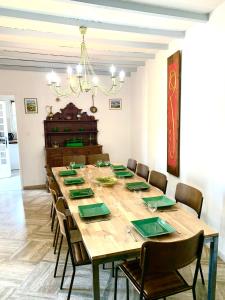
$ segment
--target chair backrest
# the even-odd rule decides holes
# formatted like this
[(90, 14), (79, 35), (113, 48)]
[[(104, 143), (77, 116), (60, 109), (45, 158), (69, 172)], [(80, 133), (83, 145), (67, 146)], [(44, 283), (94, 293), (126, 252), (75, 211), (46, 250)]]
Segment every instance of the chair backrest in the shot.
[(198, 215), (198, 218), (200, 218), (201, 214), (203, 200), (203, 196), (201, 192), (197, 189), (188, 185), (182, 183), (178, 183), (176, 187), (175, 198), (177, 202), (180, 202), (190, 207), (194, 210), (195, 210)]
[(70, 162), (72, 162), (86, 164), (86, 156), (84, 155), (64, 155), (63, 158), (63, 165), (66, 166), (70, 164)]
[[(65, 204), (63, 198), (59, 199), (58, 200), (55, 207), (59, 223), (60, 229), (61, 234), (65, 237), (67, 237), (66, 233), (66, 229), (65, 227), (67, 226), (66, 209)], [(68, 230), (68, 227), (67, 228)]]
[(194, 261), (197, 260), (196, 265), (196, 271), (197, 273), (201, 257), (204, 238), (204, 234), (203, 230), (195, 235), (187, 239), (179, 241), (162, 243), (163, 242), (152, 241), (148, 241), (142, 244), (141, 252), (140, 267), (141, 267), (143, 276), (153, 274), (159, 272), (169, 272), (177, 270), (189, 265)]
[(134, 172), (136, 172), (137, 162), (136, 160), (130, 158), (129, 160), (128, 158), (127, 167), (127, 168)]
[(141, 177), (145, 179), (147, 181), (148, 181), (149, 171), (149, 167), (141, 163), (138, 163), (137, 165), (136, 174)]
[(53, 174), (50, 166), (48, 165), (45, 166), (47, 176), (53, 176)]
[(149, 183), (154, 186), (161, 190), (165, 195), (167, 187), (167, 181), (168, 183), (166, 175), (164, 175), (164, 174), (154, 170), (152, 170), (150, 174)]
[(97, 163), (97, 161), (101, 160), (102, 161), (110, 161), (109, 155), (108, 153), (105, 153), (101, 154), (92, 154), (87, 156), (87, 163), (93, 165)]
[(53, 204), (55, 207), (57, 200), (58, 202), (58, 198), (60, 195), (59, 189), (57, 183), (54, 181), (50, 181), (49, 184), (49, 190), (53, 197)]

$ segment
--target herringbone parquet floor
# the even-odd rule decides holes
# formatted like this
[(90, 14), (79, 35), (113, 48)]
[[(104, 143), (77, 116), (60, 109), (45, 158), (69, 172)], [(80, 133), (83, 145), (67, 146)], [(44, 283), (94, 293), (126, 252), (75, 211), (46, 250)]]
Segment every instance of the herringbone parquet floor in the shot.
[[(49, 213), (51, 196), (45, 190), (21, 191), (14, 191), (8, 192), (0, 192), (0, 300), (12, 299), (35, 300), (59, 299), (61, 300), (66, 299), (70, 279), (71, 269), (68, 269), (64, 290), (59, 290), (60, 278), (60, 274), (62, 274), (63, 260), (65, 256), (65, 246), (61, 258), (57, 278), (53, 277), (54, 268), (56, 256), (53, 253), (52, 243), (53, 235), (50, 229), (50, 222)], [(91, 272), (91, 266), (86, 266), (77, 268), (71, 300), (76, 299), (92, 299)], [(112, 278), (110, 270), (104, 270), (101, 268), (100, 276), (101, 288), (101, 299), (113, 299), (113, 291), (114, 279)], [(225, 299), (225, 264), (219, 259), (218, 264), (217, 287), (217, 294), (216, 299), (220, 300)], [(197, 286), (197, 291), (198, 299), (202, 300), (207, 298), (207, 287), (203, 286), (199, 278)], [(125, 279), (119, 279), (118, 298), (120, 300), (126, 299), (125, 288)], [(206, 280), (208, 269), (207, 250), (205, 250), (202, 261), (203, 270)], [(186, 300), (192, 299), (191, 293), (185, 293), (167, 298), (173, 300), (177, 299)], [(137, 293), (130, 286), (130, 300), (138, 299)], [(185, 270), (187, 277), (191, 278), (193, 269), (189, 268)]]

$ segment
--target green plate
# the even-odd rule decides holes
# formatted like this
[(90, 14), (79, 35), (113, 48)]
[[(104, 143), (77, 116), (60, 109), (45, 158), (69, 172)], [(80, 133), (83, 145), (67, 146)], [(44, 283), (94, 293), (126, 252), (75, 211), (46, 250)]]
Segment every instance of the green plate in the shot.
[(106, 162), (102, 161), (103, 162), (97, 162), (96, 165), (98, 167), (107, 167), (111, 165), (110, 162)]
[(114, 171), (124, 170), (127, 169), (125, 166), (121, 165), (113, 165), (111, 166)]
[(86, 189), (81, 189), (71, 190), (69, 191), (70, 195), (70, 197), (71, 199), (82, 198), (90, 197), (94, 195), (94, 193), (92, 189), (90, 188), (84, 188)]
[(165, 222), (165, 221), (158, 217), (152, 217), (154, 218), (150, 218), (132, 221), (131, 222), (137, 231), (145, 238), (150, 237), (158, 236), (175, 232), (177, 230), (174, 228), (169, 224)]
[(117, 177), (132, 177), (135, 175), (129, 171), (116, 171), (114, 172)]
[(84, 168), (85, 165), (81, 163), (71, 163), (70, 166), (71, 169), (77, 169)]
[(126, 183), (126, 186), (129, 190), (134, 191), (142, 190), (146, 190), (150, 188), (150, 185), (144, 182), (134, 182), (130, 183)]
[(59, 176), (68, 176), (75, 175), (78, 173), (74, 170), (63, 170), (59, 172)]
[(101, 216), (110, 214), (110, 210), (108, 208), (104, 203), (98, 203), (94, 204), (78, 206), (79, 213), (81, 217), (85, 218), (92, 217)]
[(81, 184), (85, 182), (83, 177), (78, 177), (80, 178), (65, 178), (64, 180), (64, 184), (66, 185)]
[(160, 196), (154, 197), (146, 197), (142, 198), (145, 203), (148, 204), (148, 202), (153, 201), (153, 202), (157, 202), (157, 206), (158, 208), (163, 207), (167, 207), (172, 206), (176, 204), (176, 201), (174, 200), (172, 200), (168, 198), (164, 195)]

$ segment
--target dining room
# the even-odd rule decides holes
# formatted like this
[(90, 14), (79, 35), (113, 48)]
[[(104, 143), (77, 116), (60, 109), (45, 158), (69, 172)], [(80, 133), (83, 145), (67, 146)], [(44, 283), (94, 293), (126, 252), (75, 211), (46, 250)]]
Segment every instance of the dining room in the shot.
[[(225, 225), (224, 220), (225, 206), (223, 174), (225, 144), (221, 138), (224, 132), (225, 64), (223, 39), (225, 31), (225, 2), (221, 0), (193, 1), (92, 1), (39, 1), (33, 4), (26, 1), (0, 2), (0, 22), (0, 95), (14, 95), (17, 120), (17, 135), (20, 142), (19, 157), (22, 188), (6, 189), (0, 178), (0, 202), (0, 299), (129, 299), (139, 299), (141, 292), (143, 299), (191, 299), (195, 289), (197, 299), (224, 299), (225, 263)], [(183, 242), (194, 242), (194, 238), (198, 239), (200, 250), (203, 237), (204, 244), (201, 256), (195, 257), (198, 275), (195, 277), (195, 263), (187, 265), (182, 276), (188, 279), (189, 289), (183, 284), (180, 290), (152, 296), (132, 276), (131, 262), (140, 269), (141, 265), (136, 263), (145, 260), (144, 253), (150, 247), (165, 246), (156, 262), (163, 262), (172, 247), (177, 247)], [(0, 168), (4, 167), (7, 143), (0, 143)], [(0, 137), (5, 136), (4, 125), (4, 112), (0, 110), (0, 126)], [(86, 259), (84, 263), (80, 261), (71, 249), (76, 249)], [(86, 81), (86, 68), (93, 71), (91, 80)], [(195, 196), (184, 199), (185, 188)], [(75, 243), (68, 238), (72, 231), (76, 233)], [(88, 215), (92, 209), (100, 211), (100, 215)], [(200, 205), (192, 204), (200, 194)], [(179, 253), (186, 248), (194, 246), (180, 246)], [(158, 185), (163, 179), (166, 183), (163, 187)], [(153, 200), (155, 207), (150, 205)]]

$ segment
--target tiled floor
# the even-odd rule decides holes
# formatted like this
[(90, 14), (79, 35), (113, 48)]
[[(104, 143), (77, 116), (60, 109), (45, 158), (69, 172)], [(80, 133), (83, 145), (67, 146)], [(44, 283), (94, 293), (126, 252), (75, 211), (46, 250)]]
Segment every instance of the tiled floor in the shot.
[[(50, 200), (50, 195), (45, 191), (40, 190), (30, 191), (17, 191), (14, 190), (6, 192), (0, 192), (0, 299), (21, 299), (25, 300), (56, 299), (66, 299), (70, 280), (71, 268), (68, 269), (64, 290), (60, 291), (59, 287), (63, 264), (63, 260), (65, 253), (65, 246), (62, 254), (57, 278), (53, 277), (54, 268), (56, 256), (53, 253), (52, 243), (53, 235), (50, 230), (50, 220), (49, 216)], [(91, 266), (86, 266), (77, 268), (71, 299), (92, 299), (91, 272)], [(101, 269), (100, 275), (101, 289), (101, 299), (113, 299), (113, 288), (114, 280), (111, 276), (111, 271)], [(216, 299), (220, 300), (225, 299), (225, 291), (224, 287), (225, 279), (225, 266), (223, 262), (219, 260), (218, 267), (217, 296)], [(118, 293), (118, 300), (126, 299), (125, 290), (125, 281), (122, 277), (119, 281)], [(199, 278), (197, 286), (198, 299), (202, 300), (206, 298), (206, 287), (203, 287)], [(187, 300), (192, 299), (192, 293), (188, 292), (167, 298), (170, 299), (176, 299)], [(202, 262), (205, 279), (207, 279), (207, 272), (208, 268), (206, 250)], [(131, 286), (130, 300), (138, 299), (138, 296)], [(190, 268), (185, 271), (188, 277), (191, 278), (192, 271)]]

